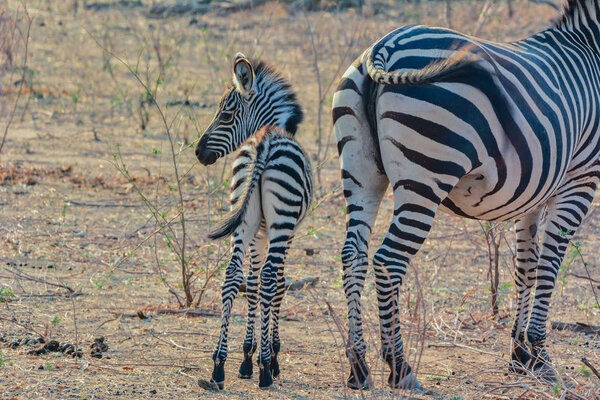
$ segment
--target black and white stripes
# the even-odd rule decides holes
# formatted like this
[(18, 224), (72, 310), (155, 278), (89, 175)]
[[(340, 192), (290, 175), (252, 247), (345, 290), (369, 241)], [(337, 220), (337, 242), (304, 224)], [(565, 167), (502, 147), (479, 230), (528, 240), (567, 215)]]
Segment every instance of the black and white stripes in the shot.
[[(289, 245), (298, 226), (308, 212), (313, 196), (313, 179), (309, 158), (285, 127), (295, 130), (302, 117), (302, 112), (289, 85), (274, 70), (261, 63), (255, 73), (251, 62), (239, 54), (234, 63), (234, 87), (226, 92), (213, 122), (199, 142), (196, 153), (203, 164), (213, 163), (217, 158), (237, 148), (241, 141), (245, 140), (233, 164), (231, 191), (232, 213), (208, 235), (212, 240), (233, 235), (233, 252), (222, 288), (222, 323), (218, 344), (213, 356), (214, 364), (212, 380), (222, 389), (225, 381), (224, 364), (227, 357), (227, 338), (232, 305), (244, 277), (242, 267), (245, 252), (250, 248), (252, 264), (247, 279), (248, 316), (244, 346), (244, 357), (238, 377), (248, 379), (253, 375), (252, 356), (257, 346), (254, 333), (257, 305), (260, 298), (261, 324), (261, 339), (258, 360), (259, 370), (259, 387), (268, 388), (279, 374), (278, 354), (280, 349), (279, 328), (279, 312), (285, 289), (284, 262)], [(246, 140), (250, 127), (263, 126)], [(275, 122), (280, 126), (270, 126), (266, 122)]]
[[(480, 40), (445, 29), (410, 25), (392, 32), (368, 48), (344, 74), (333, 99), (333, 118), (340, 156), (344, 192), (348, 205), (348, 235), (342, 251), (345, 290), (349, 309), (349, 357), (352, 369), (348, 383), (352, 388), (368, 385), (368, 372), (364, 358), (360, 297), (368, 265), (367, 247), (381, 198), (390, 183), (394, 191), (395, 211), (387, 234), (373, 260), (380, 313), (382, 356), (393, 369), (388, 382), (394, 387), (406, 387), (417, 383), (404, 357), (398, 319), (397, 295), (408, 264), (425, 240), (438, 209), (464, 217), (485, 220), (516, 220), (518, 260), (516, 279), (519, 298), (513, 334), (513, 371), (528, 369), (551, 381), (555, 376), (544, 347), (550, 298), (567, 244), (590, 207), (600, 173), (600, 54), (600, 6), (596, 0), (571, 0), (553, 27), (521, 41), (503, 44)], [(540, 216), (545, 208), (547, 215), (540, 248), (537, 241)]]

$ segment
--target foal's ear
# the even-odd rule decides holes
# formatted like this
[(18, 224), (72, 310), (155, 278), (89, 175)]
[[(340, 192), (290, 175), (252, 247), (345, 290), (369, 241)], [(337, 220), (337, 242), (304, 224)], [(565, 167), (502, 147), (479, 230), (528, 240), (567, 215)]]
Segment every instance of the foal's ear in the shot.
[(251, 62), (241, 53), (237, 53), (233, 65), (233, 81), (237, 91), (244, 97), (247, 98), (253, 93), (254, 89), (255, 74)]

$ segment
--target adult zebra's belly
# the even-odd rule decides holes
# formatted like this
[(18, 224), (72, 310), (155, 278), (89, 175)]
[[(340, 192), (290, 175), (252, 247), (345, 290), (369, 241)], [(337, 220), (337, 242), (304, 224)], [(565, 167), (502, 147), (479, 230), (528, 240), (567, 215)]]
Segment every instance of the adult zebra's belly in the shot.
[(543, 193), (533, 197), (531, 190), (520, 193), (516, 193), (513, 185), (508, 185), (495, 189), (495, 179), (479, 172), (475, 171), (460, 179), (448, 196), (439, 207), (440, 211), (453, 215), (479, 220), (500, 221), (511, 220), (542, 207), (555, 190), (557, 185), (552, 185)]

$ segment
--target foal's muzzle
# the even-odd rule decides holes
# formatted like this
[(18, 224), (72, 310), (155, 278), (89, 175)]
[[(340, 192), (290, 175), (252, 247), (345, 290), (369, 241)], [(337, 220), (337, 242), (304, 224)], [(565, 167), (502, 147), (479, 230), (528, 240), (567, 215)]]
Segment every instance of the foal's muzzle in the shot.
[(207, 150), (206, 145), (208, 140), (208, 136), (204, 135), (200, 140), (196, 148), (195, 153), (197, 158), (201, 164), (205, 165), (210, 165), (215, 163), (218, 157), (217, 154), (209, 150)]

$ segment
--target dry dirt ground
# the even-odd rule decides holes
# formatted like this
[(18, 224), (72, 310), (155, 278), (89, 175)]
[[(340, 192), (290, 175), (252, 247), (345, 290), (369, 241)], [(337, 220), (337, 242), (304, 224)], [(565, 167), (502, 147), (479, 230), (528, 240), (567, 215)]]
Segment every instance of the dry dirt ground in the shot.
[[(361, 14), (352, 9), (338, 12), (302, 12), (274, 4), (239, 12), (154, 19), (146, 18), (147, 5), (119, 2), (103, 7), (73, 9), (72, 2), (28, 1), (32, 24), (26, 82), (0, 162), (0, 338), (0, 399), (192, 399), (257, 398), (290, 399), (396, 398), (409, 393), (394, 393), (386, 387), (387, 369), (378, 358), (378, 324), (372, 275), (364, 292), (365, 326), (375, 390), (353, 393), (343, 386), (348, 369), (343, 346), (346, 307), (341, 282), (340, 252), (344, 237), (344, 203), (340, 194), (338, 164), (330, 128), (331, 83), (369, 43), (393, 28), (408, 23), (444, 24), (494, 40), (514, 40), (543, 28), (555, 13), (550, 6), (515, 0), (515, 15), (509, 19), (505, 2), (496, 2), (482, 14), (483, 1), (455, 1), (449, 22), (442, 2), (396, 3), (376, 12), (368, 5)], [(297, 137), (319, 165), (318, 205), (300, 229), (286, 265), (286, 274), (293, 280), (319, 276), (317, 287), (288, 293), (283, 304), (281, 378), (270, 391), (260, 391), (257, 382), (237, 379), (246, 309), (245, 297), (237, 298), (231, 328), (225, 392), (208, 392), (196, 385), (198, 378), (209, 378), (219, 323), (219, 294), (226, 243), (208, 243), (205, 238), (209, 223), (220, 217), (228, 159), (207, 170), (198, 164), (189, 146), (208, 123), (229, 76), (231, 56), (238, 51), (272, 61), (295, 84), (307, 115)], [(508, 343), (514, 305), (510, 226), (500, 249), (500, 318), (491, 318), (487, 247), (480, 224), (440, 214), (429, 239), (412, 266), (401, 294), (403, 330), (411, 360), (429, 394), (412, 394), (419, 399), (598, 398), (599, 379), (580, 361), (583, 356), (600, 368), (599, 337), (578, 332), (550, 330), (549, 349), (562, 380), (554, 387), (536, 384), (532, 379), (507, 375)], [(137, 80), (110, 53), (122, 58), (153, 88), (162, 71), (157, 97), (172, 130), (182, 181), (189, 261), (194, 273), (193, 292), (206, 288), (196, 306), (205, 316), (160, 314), (158, 310), (180, 308), (166, 285), (181, 293), (179, 268), (162, 235), (153, 235), (157, 224), (131, 183), (113, 165), (115, 152), (119, 152), (137, 186), (169, 221), (178, 213), (169, 143), (158, 113), (147, 105)], [(600, 313), (589, 282), (582, 261), (574, 256), (561, 272), (550, 320), (600, 325)], [(595, 211), (576, 237), (593, 276), (598, 279), (600, 218)], [(40, 336), (75, 345), (84, 353), (79, 360), (60, 353), (29, 355), (30, 345), (8, 348), (13, 340)], [(7, 121), (18, 90), (19, 71), (7, 69), (1, 78), (2, 128)], [(385, 197), (372, 240), (371, 252), (383, 237), (392, 209), (392, 197)], [(91, 357), (90, 344), (102, 335), (108, 347), (101, 359)], [(0, 4), (9, 13), (20, 7), (16, 1)], [(66, 296), (68, 289), (47, 282), (71, 287), (78, 296)], [(320, 131), (318, 127), (320, 98), (323, 104)], [(181, 238), (181, 227), (174, 222), (175, 233)], [(150, 318), (139, 319), (136, 309)], [(167, 105), (189, 100), (189, 105)]]

